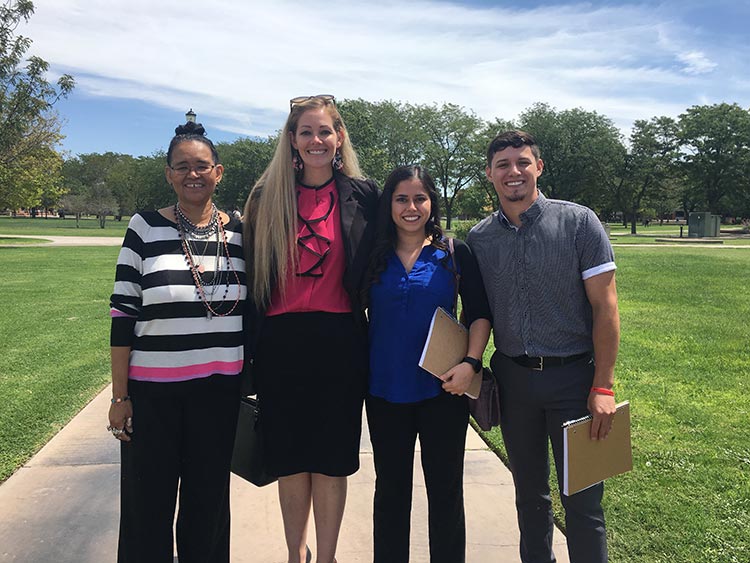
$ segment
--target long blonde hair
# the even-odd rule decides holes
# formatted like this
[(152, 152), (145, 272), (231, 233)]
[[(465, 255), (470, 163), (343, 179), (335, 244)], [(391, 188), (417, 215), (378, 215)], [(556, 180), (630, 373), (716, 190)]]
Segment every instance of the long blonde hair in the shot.
[(274, 283), (279, 284), (282, 294), (290, 266), (296, 269), (297, 206), (296, 187), (297, 181), (292, 160), (293, 154), (289, 133), (295, 134), (301, 115), (307, 111), (325, 108), (332, 118), (334, 130), (342, 139), (340, 150), (343, 166), (341, 173), (350, 177), (362, 177), (357, 156), (346, 132), (346, 128), (333, 100), (313, 97), (293, 106), (282, 130), (271, 162), (254, 186), (245, 204), (244, 213), (245, 250), (247, 258), (249, 291), (257, 307), (265, 308), (269, 304)]

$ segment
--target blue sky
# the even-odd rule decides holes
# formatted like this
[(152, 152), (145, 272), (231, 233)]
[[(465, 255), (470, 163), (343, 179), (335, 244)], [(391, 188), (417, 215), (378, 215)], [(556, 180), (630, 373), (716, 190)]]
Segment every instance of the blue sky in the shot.
[(69, 154), (112, 151), (144, 156), (166, 147), (175, 127), (192, 107), (214, 141), (231, 141), (242, 136), (266, 136), (280, 129), (288, 111), (288, 99), (298, 95), (332, 92), (338, 98), (387, 99), (413, 103), (454, 102), (486, 119), (512, 119), (535, 102), (546, 102), (559, 109), (579, 107), (609, 116), (626, 135), (634, 120), (665, 114), (675, 117), (692, 105), (733, 102), (750, 108), (750, 2), (674, 0), (647, 2), (527, 2), (426, 0), (330, 1), (323, 5), (289, 0), (156, 0), (36, 0), (34, 17), (18, 31), (34, 40), (31, 51), (51, 63), (50, 79), (69, 72), (77, 81), (76, 90), (56, 107), (65, 124), (62, 148)]

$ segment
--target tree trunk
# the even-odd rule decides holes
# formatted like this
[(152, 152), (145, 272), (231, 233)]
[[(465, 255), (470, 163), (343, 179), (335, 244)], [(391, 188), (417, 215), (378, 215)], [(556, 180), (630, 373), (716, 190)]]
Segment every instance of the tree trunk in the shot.
[(631, 218), (631, 234), (633, 235), (637, 234), (637, 210), (633, 208)]
[(106, 217), (107, 216), (103, 214), (98, 216), (99, 220), (100, 228), (103, 229), (105, 228)]
[(445, 223), (445, 230), (451, 230), (452, 221), (453, 217), (452, 208), (453, 207), (452, 202), (449, 202), (447, 197), (443, 196), (443, 200), (445, 215), (444, 213)]

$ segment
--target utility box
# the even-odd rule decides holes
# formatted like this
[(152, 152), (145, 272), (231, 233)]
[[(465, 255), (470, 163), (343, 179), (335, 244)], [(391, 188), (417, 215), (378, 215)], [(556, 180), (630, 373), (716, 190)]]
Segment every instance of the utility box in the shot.
[(710, 216), (711, 222), (709, 230), (711, 233), (706, 236), (716, 237), (720, 237), (721, 223), (721, 216), (719, 215), (713, 214)]
[(720, 233), (721, 216), (705, 212), (692, 212), (689, 214), (688, 231), (688, 238), (713, 237), (718, 237)]

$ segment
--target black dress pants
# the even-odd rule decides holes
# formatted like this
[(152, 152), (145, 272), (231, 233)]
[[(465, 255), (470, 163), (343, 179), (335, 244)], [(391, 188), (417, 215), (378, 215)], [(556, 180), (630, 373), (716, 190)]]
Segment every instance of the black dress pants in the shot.
[[(552, 550), (553, 521), (549, 483), (549, 442), (551, 442), (558, 476), (563, 476), (563, 449), (562, 422), (588, 415), (587, 401), (594, 373), (593, 360), (585, 358), (565, 366), (537, 371), (518, 365), (509, 358), (495, 352), (490, 365), (498, 378), (501, 400), (501, 428), (515, 485), (518, 519), (521, 538), (520, 551), (522, 563), (554, 563), (555, 559)], [(605, 524), (601, 502), (603, 494), (602, 483), (570, 496), (561, 495), (565, 515), (568, 549), (571, 563), (607, 563), (608, 557)]]
[(129, 391), (133, 405), (133, 432), (130, 442), (121, 443), (121, 509), (118, 563), (173, 563), (175, 505), (179, 490), (179, 510), (177, 520), (177, 550), (180, 563), (229, 563), (229, 472), (239, 404), (239, 377), (215, 375), (205, 379), (171, 383), (129, 382)]
[(463, 563), (465, 559), (465, 522), (463, 498), (463, 468), (465, 444), (468, 421), (468, 404), (466, 398), (442, 392), (437, 397), (417, 403), (397, 404), (369, 396), (366, 402), (369, 429), (373, 446), (376, 481), (374, 504), (374, 563), (408, 563), (415, 441), (419, 436), (428, 503), (430, 563)]

